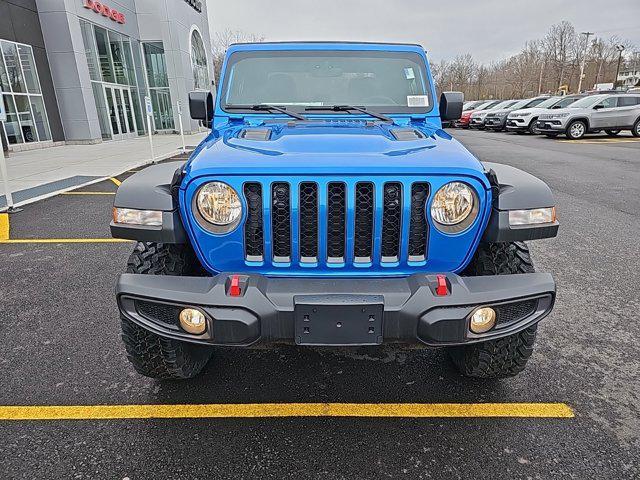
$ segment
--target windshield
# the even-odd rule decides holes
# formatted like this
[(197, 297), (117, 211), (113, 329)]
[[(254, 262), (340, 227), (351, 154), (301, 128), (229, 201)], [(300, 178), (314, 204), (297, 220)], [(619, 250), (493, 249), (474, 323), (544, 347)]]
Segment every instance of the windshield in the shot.
[(548, 108), (555, 104), (556, 104), (559, 99), (559, 97), (550, 97), (537, 105), (537, 108)]
[(514, 103), (513, 101), (503, 101), (491, 108), (494, 109), (498, 109), (505, 108)]
[(487, 102), (481, 105), (476, 108), (476, 111), (486, 110), (491, 108), (499, 103), (500, 102), (494, 101), (489, 101), (491, 102)]
[(589, 108), (596, 104), (599, 101), (606, 97), (603, 95), (595, 95), (593, 96), (585, 97), (569, 105), (568, 108)]
[(266, 104), (284, 106), (289, 110), (302, 111), (307, 107), (317, 107), (337, 105), (354, 105), (381, 112), (404, 113), (427, 113), (432, 107), (431, 90), (423, 58), (415, 52), (382, 52), (361, 50), (357, 51), (262, 51), (236, 52), (230, 56), (223, 84), (221, 100), (223, 109), (241, 106), (249, 106)]
[(511, 106), (513, 110), (521, 109), (522, 108), (529, 103), (529, 100), (525, 100), (527, 99), (518, 101)]
[(554, 104), (551, 106), (556, 109), (560, 108), (564, 108), (572, 104), (583, 97), (564, 97), (566, 98), (562, 98)]

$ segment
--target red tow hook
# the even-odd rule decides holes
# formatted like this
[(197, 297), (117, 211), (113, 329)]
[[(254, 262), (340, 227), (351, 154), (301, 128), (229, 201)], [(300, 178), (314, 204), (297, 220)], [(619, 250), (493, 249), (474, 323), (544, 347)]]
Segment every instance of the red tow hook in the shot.
[(233, 297), (237, 297), (241, 296), (240, 278), (239, 275), (232, 275), (228, 295)]
[(439, 296), (447, 296), (449, 293), (447, 283), (446, 275), (442, 274), (437, 274), (436, 276), (437, 280), (436, 295)]

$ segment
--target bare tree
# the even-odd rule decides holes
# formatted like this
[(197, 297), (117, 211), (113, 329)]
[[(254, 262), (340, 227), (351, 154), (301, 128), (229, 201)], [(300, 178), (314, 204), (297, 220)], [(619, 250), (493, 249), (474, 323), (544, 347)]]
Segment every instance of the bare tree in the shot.
[(568, 70), (577, 63), (578, 42), (576, 32), (572, 24), (566, 21), (563, 21), (557, 24), (552, 25), (543, 40), (546, 52), (547, 61), (553, 69), (557, 82), (557, 88), (563, 87), (568, 76)]
[(262, 42), (265, 40), (264, 36), (248, 33), (241, 30), (233, 30), (227, 29), (216, 33), (212, 43), (213, 63), (216, 86), (218, 84), (220, 73), (226, 52), (230, 45), (237, 43), (257, 43)]

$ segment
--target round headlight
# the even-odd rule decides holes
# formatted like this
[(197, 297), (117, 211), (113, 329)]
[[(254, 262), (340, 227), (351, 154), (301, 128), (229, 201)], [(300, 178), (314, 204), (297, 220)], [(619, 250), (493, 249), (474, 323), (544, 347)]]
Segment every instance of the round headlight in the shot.
[(446, 184), (438, 190), (433, 199), (431, 207), (431, 215), (436, 224), (437, 228), (448, 233), (457, 233), (467, 228), (474, 221), (478, 211), (478, 204), (477, 197), (473, 189), (467, 185), (461, 182), (451, 182)]
[(203, 185), (197, 193), (196, 202), (198, 212), (203, 219), (216, 226), (235, 226), (241, 217), (242, 207), (239, 197), (233, 188), (226, 184), (221, 182), (212, 182)]

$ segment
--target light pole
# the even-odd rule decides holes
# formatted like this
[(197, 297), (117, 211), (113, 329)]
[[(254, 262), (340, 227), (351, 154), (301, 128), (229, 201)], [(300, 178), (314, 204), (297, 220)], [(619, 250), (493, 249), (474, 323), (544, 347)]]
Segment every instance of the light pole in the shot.
[(585, 44), (582, 57), (581, 67), (578, 86), (577, 91), (578, 94), (581, 93), (582, 84), (586, 62), (587, 51), (588, 47), (588, 41), (590, 36), (593, 35), (593, 32), (582, 32), (580, 33), (585, 36)]
[(614, 80), (614, 87), (615, 89), (617, 85), (619, 72), (621, 63), (622, 55), (623, 51), (625, 50), (625, 46), (623, 45), (617, 44), (619, 45), (615, 45), (615, 47), (619, 53), (619, 56), (617, 64), (616, 72)]

